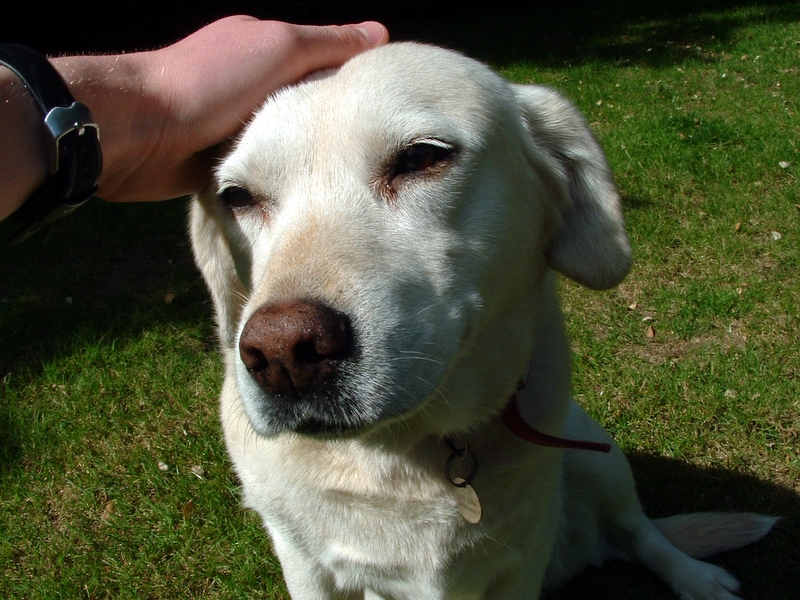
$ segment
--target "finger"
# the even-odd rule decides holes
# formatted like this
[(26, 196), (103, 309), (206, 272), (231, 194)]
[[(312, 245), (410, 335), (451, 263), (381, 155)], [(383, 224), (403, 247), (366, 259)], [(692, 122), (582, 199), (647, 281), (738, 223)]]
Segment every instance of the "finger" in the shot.
[(354, 30), (358, 31), (367, 38), (368, 42), (371, 46), (377, 46), (387, 43), (389, 39), (389, 34), (387, 29), (383, 24), (372, 21), (368, 21), (357, 25), (347, 25), (339, 28), (339, 32), (348, 32)]
[(296, 41), (297, 47), (300, 52), (296, 55), (302, 58), (304, 68), (306, 72), (339, 66), (353, 56), (361, 52), (386, 43), (389, 39), (389, 33), (385, 26), (377, 22), (369, 21), (360, 24), (352, 25), (317, 27), (300, 27)]

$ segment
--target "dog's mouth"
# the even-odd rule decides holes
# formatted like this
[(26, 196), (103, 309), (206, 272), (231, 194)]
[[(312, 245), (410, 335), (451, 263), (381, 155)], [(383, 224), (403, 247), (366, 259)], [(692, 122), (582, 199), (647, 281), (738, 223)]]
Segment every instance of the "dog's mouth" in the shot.
[(339, 388), (335, 382), (331, 380), (329, 389), (318, 390), (300, 397), (281, 395), (271, 395), (266, 399), (256, 400), (255, 416), (251, 413), (251, 421), (259, 433), (271, 435), (287, 432), (320, 437), (349, 437), (357, 434), (372, 424), (374, 420), (363, 414), (359, 409), (359, 403), (345, 395), (339, 393)]
[(282, 415), (273, 420), (284, 430), (304, 435), (320, 437), (333, 437), (337, 438), (353, 436), (364, 428), (366, 424), (357, 422), (349, 415), (332, 412), (322, 415), (309, 415), (305, 414), (295, 415)]
[(295, 433), (318, 436), (327, 436), (331, 435), (339, 437), (350, 431), (350, 428), (343, 428), (338, 424), (333, 424), (326, 420), (321, 420), (312, 418), (297, 423), (293, 429)]

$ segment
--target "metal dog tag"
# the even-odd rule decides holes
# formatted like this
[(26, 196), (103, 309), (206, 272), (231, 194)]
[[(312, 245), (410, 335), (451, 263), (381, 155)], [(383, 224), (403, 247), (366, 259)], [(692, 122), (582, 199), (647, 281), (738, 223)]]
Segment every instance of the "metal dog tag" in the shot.
[(482, 508), (477, 494), (473, 487), (463, 478), (457, 477), (452, 480), (453, 488), (453, 495), (456, 502), (456, 506), (459, 512), (465, 520), (472, 524), (476, 524), (480, 522), (482, 515)]

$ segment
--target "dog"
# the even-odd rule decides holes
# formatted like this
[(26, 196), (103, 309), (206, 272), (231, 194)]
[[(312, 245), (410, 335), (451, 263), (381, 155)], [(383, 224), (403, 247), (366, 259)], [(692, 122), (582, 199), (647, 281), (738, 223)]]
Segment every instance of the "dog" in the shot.
[(578, 110), (552, 89), (509, 83), (485, 65), (451, 50), (406, 41), (367, 51), (336, 70), (319, 73), (270, 97), (217, 165), (213, 184), (192, 202), (190, 225), (194, 253), (214, 303), (225, 370), (220, 412), (228, 452), (241, 482), (245, 504), (259, 513), (279, 558), (291, 597), (298, 599), (534, 599), (588, 566), (614, 558), (634, 559), (661, 576), (683, 599), (734, 599), (740, 584), (725, 570), (697, 559), (754, 542), (769, 531), (776, 519), (762, 515), (702, 513), (652, 520), (644, 516), (626, 458), (609, 436), (570, 396), (570, 350), (556, 293), (556, 272), (596, 290), (613, 287), (625, 277), (632, 262), (618, 195), (607, 159)]

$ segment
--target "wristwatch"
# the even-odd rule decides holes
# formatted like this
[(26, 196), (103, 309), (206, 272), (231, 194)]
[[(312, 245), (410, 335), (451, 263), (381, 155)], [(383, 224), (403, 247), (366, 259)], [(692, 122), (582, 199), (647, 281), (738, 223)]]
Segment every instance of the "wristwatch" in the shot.
[(32, 96), (44, 115), (45, 136), (48, 141), (48, 175), (45, 181), (12, 216), (23, 224), (22, 228), (9, 239), (10, 245), (22, 241), (48, 223), (71, 212), (95, 195), (98, 181), (102, 168), (102, 153), (99, 141), (99, 128), (87, 106), (74, 100), (66, 84), (52, 65), (45, 57), (28, 47), (15, 44), (0, 44), (0, 64), (8, 68), (19, 77)]

